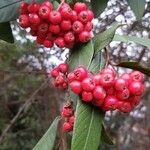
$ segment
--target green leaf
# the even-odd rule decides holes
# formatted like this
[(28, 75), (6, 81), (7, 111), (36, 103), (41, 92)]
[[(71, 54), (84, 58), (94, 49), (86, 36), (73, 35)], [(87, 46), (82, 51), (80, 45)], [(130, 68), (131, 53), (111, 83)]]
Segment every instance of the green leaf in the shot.
[(149, 76), (150, 76), (150, 67), (146, 67), (141, 65), (137, 62), (122, 62), (120, 63), (116, 66), (128, 68), (135, 70), (137, 70)]
[(53, 150), (53, 148), (56, 136), (57, 128), (60, 118), (61, 117), (57, 117), (53, 122), (50, 127), (44, 135), (33, 149), (34, 150)]
[(87, 69), (90, 65), (93, 57), (94, 51), (93, 41), (91, 41), (82, 45), (76, 45), (72, 50), (72, 51), (69, 61), (69, 69), (70, 71), (74, 70), (76, 66), (81, 66), (81, 65), (86, 67)]
[(116, 34), (114, 37), (113, 41), (129, 42), (134, 42), (140, 44), (144, 46), (150, 47), (150, 39), (142, 37), (144, 38), (140, 37), (142, 38), (139, 38), (134, 36), (120, 35)]
[(128, 0), (128, 3), (131, 8), (133, 11), (135, 15), (137, 20), (140, 20), (143, 16), (145, 9), (146, 0)]
[[(86, 150), (93, 150), (98, 148), (100, 141), (99, 141), (101, 134), (101, 130), (102, 116), (101, 111), (93, 107), (82, 102), (78, 95), (77, 97), (73, 99), (77, 99), (76, 116), (74, 128), (72, 141), (71, 150), (81, 150), (79, 149)], [(94, 51), (94, 47), (92, 39), (91, 41), (83, 45), (77, 45), (73, 48), (72, 53), (69, 60), (69, 67), (71, 72), (77, 66), (83, 65), (84, 66), (88, 69), (90, 65), (93, 57)]]
[(116, 29), (122, 25), (114, 24), (112, 27), (103, 32), (96, 35), (94, 39), (95, 41), (94, 47), (95, 53), (96, 53), (101, 50), (105, 47), (113, 40), (115, 33)]
[(107, 135), (109, 134), (107, 133), (105, 128), (103, 124), (102, 126), (101, 139), (103, 142), (110, 145), (114, 145), (113, 139), (109, 136), (111, 135)]
[(91, 72), (95, 73), (103, 68), (105, 63), (104, 64), (105, 61), (103, 55), (103, 54), (100, 50), (93, 59), (89, 69)]
[(95, 108), (90, 105), (86, 105), (88, 104), (82, 102), (81, 99), (78, 99), (78, 101), (76, 111), (76, 119), (74, 127), (72, 143), (71, 150), (97, 150), (99, 146), (100, 142), (99, 140), (101, 136), (102, 119), (102, 115), (100, 111), (101, 110), (99, 110)]
[[(17, 18), (19, 15), (19, 6), (21, 2), (20, 0), (12, 0), (14, 1), (10, 0), (0, 0), (0, 23), (2, 22), (6, 22), (11, 21), (17, 19)], [(27, 2), (31, 2), (31, 0), (24, 0)], [(38, 2), (42, 2), (44, 0), (37, 0)]]
[(10, 25), (10, 23), (8, 22), (4, 22), (6, 23), (0, 23), (0, 39), (10, 43), (14, 43), (14, 40), (12, 32)]
[(95, 17), (99, 17), (97, 16), (101, 15), (99, 14), (103, 12), (107, 5), (108, 1), (109, 0), (91, 0), (91, 3), (92, 9), (94, 12)]
[(52, 2), (55, 10), (56, 9), (59, 7), (59, 2), (55, 1)]

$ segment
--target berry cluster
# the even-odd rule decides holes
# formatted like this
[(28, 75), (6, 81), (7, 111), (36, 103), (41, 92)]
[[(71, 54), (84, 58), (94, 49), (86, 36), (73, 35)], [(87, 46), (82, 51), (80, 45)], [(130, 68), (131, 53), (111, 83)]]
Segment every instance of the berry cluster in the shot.
[(101, 107), (104, 111), (115, 110), (117, 109), (123, 112), (130, 112), (133, 108), (139, 104), (142, 95), (144, 91), (143, 79), (144, 77), (142, 73), (138, 71), (134, 71), (129, 74), (128, 73), (122, 74), (118, 79), (114, 70), (110, 68), (106, 68), (101, 71), (97, 74), (91, 74), (83, 67), (77, 67), (73, 72), (69, 73), (67, 77), (69, 82), (70, 82), (69, 85), (72, 91), (76, 94), (80, 94), (84, 102), (90, 102), (95, 106)]
[(68, 3), (62, 3), (58, 9), (59, 10), (54, 10), (53, 5), (50, 1), (45, 1), (41, 4), (37, 3), (38, 2), (33, 2), (29, 4), (25, 2), (22, 2), (20, 6), (20, 10), (19, 23), (22, 28), (26, 28), (30, 27), (30, 34), (33, 36), (37, 37), (36, 41), (38, 42), (36, 43), (43, 45), (48, 48), (49, 48), (53, 47), (54, 43), (59, 47), (62, 48), (66, 47), (68, 48), (72, 48), (75, 43), (80, 42), (84, 43), (85, 42), (89, 41), (92, 37), (92, 32), (93, 26), (92, 22), (91, 22), (94, 17), (92, 10), (88, 10), (87, 5), (84, 3), (79, 2), (75, 3), (73, 8), (72, 10)]
[(75, 117), (74, 116), (74, 112), (72, 106), (64, 106), (62, 112), (62, 116), (65, 120), (64, 125), (63, 123), (63, 128), (64, 132), (71, 132), (73, 129), (74, 121)]
[(60, 64), (57, 68), (56, 66), (55, 68), (51, 70), (50, 74), (54, 79), (54, 83), (55, 87), (57, 87), (61, 89), (65, 89), (64, 90), (68, 88), (68, 82), (66, 77), (68, 70), (68, 65), (64, 63)]

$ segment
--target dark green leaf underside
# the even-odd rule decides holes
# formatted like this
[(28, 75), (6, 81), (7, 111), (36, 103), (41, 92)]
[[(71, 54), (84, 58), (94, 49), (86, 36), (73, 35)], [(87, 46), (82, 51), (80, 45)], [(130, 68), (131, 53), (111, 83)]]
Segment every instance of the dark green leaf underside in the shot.
[(60, 119), (60, 117), (57, 117), (53, 122), (50, 127), (44, 135), (33, 149), (34, 150), (53, 150), (55, 140), (57, 131), (57, 127)]
[(8, 22), (4, 22), (6, 23), (0, 23), (0, 39), (10, 43), (14, 43), (14, 39), (12, 33), (11, 26), (10, 28), (10, 23)]
[(72, 51), (71, 55), (69, 59), (69, 67), (70, 71), (74, 70), (76, 66), (85, 66), (87, 69), (90, 65), (93, 57), (94, 51), (94, 49), (93, 42), (91, 41), (85, 44), (81, 45), (79, 45), (75, 46), (73, 50)]
[(95, 53), (99, 53), (97, 52), (101, 50), (108, 45), (113, 39), (115, 34), (116, 29), (122, 25), (115, 24), (114, 25), (105, 31), (96, 35), (94, 40), (95, 42), (94, 47)]
[(131, 9), (134, 13), (136, 17), (137, 20), (140, 20), (142, 17), (144, 13), (145, 9), (146, 0), (128, 0), (128, 3), (131, 8)]
[(101, 129), (102, 117), (101, 112), (97, 109), (91, 106), (91, 105), (84, 104), (79, 98), (76, 110), (76, 119), (73, 134), (72, 145), (71, 150), (97, 150), (100, 142), (99, 140), (101, 136)]
[(134, 36), (120, 35), (116, 34), (113, 39), (113, 41), (130, 42), (128, 43), (133, 42), (135, 42), (136, 43), (150, 48), (150, 39), (146, 38), (142, 37), (144, 38), (139, 38)]
[(149, 76), (150, 76), (150, 67), (145, 67), (141, 65), (137, 62), (122, 62), (117, 65), (118, 66), (128, 68), (135, 70), (137, 70)]
[(96, 17), (97, 17), (103, 12), (107, 5), (108, 0), (91, 0), (92, 11), (93, 9), (95, 16)]
[[(19, 14), (19, 6), (21, 2), (21, 0), (0, 0), (0, 23), (2, 22), (6, 22), (14, 20), (18, 18)], [(43, 2), (43, 0), (35, 0), (38, 2)], [(24, 0), (27, 2), (31, 2), (31, 0)]]
[(102, 52), (100, 50), (95, 56), (92, 61), (89, 69), (91, 72), (95, 73), (103, 68), (105, 63), (104, 57)]

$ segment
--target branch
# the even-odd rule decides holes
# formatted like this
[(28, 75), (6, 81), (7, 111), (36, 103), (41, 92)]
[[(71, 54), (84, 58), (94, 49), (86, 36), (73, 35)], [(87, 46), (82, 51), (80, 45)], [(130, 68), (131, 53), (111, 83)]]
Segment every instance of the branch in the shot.
[(23, 112), (27, 110), (31, 105), (33, 101), (33, 99), (40, 90), (43, 89), (44, 86), (48, 83), (49, 79), (50, 78), (46, 79), (44, 83), (42, 84), (41, 85), (36, 91), (35, 89), (35, 91), (26, 101), (19, 109), (19, 110), (12, 120), (10, 122), (3, 131), (0, 137), (0, 144), (1, 144), (6, 136), (7, 136), (8, 132), (10, 129), (14, 124)]
[(8, 73), (12, 73), (15, 74), (13, 73), (18, 74), (26, 74), (30, 75), (31, 74), (32, 76), (33, 72), (35, 74), (40, 74), (38, 75), (45, 74), (45, 72), (43, 71), (33, 71), (35, 70), (31, 71), (21, 71), (13, 70), (1, 69), (0, 67), (0, 72)]

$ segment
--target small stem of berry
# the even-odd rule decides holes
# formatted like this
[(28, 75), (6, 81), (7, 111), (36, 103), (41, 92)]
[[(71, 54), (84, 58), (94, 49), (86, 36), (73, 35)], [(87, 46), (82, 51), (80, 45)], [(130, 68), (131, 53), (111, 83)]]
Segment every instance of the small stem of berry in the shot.
[(108, 66), (109, 62), (109, 53), (107, 48), (105, 46), (104, 51), (105, 49), (106, 58), (106, 62), (104, 68), (106, 68)]
[(60, 8), (65, 2), (65, 0), (61, 0), (61, 2), (58, 8), (57, 9), (58, 12)]

